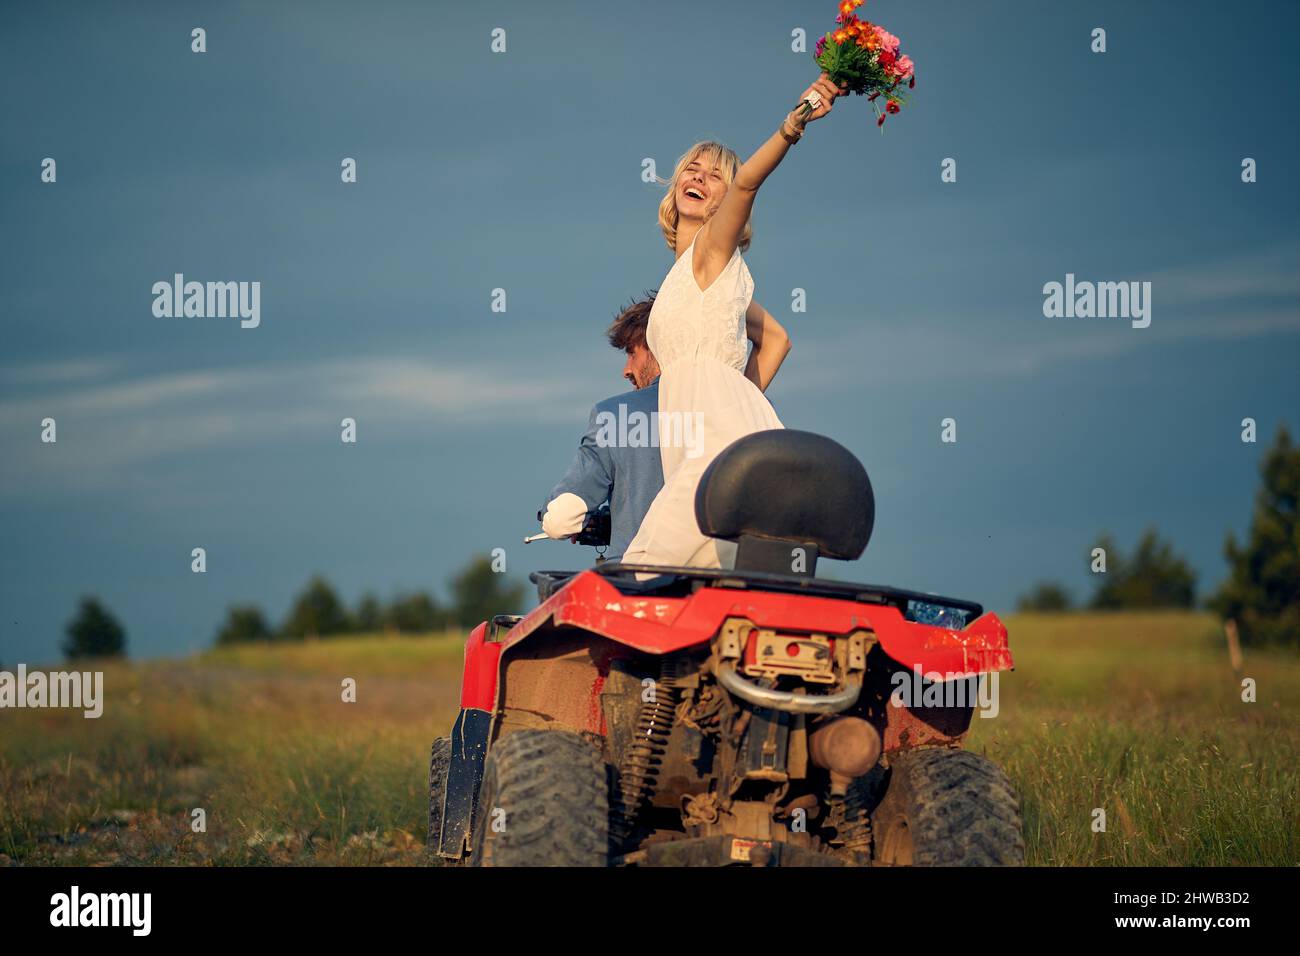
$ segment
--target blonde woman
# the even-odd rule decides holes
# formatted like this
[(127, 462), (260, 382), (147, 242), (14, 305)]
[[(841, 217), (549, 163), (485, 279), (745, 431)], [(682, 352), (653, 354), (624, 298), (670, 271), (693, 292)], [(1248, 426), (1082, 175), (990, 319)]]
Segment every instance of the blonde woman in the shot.
[[(748, 249), (752, 235), (750, 216), (758, 189), (802, 135), (806, 124), (828, 114), (839, 91), (823, 73), (800, 97), (814, 108), (803, 117), (798, 108), (783, 119), (780, 128), (742, 165), (734, 151), (716, 142), (696, 143), (679, 159), (659, 210), (659, 224), (676, 261), (661, 284), (650, 315), (646, 342), (659, 363), (659, 439), (665, 482), (622, 559), (623, 563), (673, 566), (732, 567), (736, 545), (703, 536), (694, 519), (694, 497), (700, 478), (710, 462), (731, 442), (751, 432), (784, 427), (762, 391), (785, 355), (780, 346), (764, 356), (763, 321), (750, 309), (754, 284), (740, 253)], [(746, 363), (746, 336), (756, 339), (756, 355)]]

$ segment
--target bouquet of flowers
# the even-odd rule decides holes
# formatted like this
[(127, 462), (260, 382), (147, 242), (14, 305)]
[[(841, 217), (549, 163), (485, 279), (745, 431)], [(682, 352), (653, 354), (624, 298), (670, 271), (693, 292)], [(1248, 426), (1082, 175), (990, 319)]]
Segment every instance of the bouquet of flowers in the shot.
[[(857, 18), (854, 12), (865, 0), (842, 0), (836, 21), (840, 26), (817, 41), (814, 60), (837, 87), (847, 87), (848, 92), (867, 96), (878, 116), (877, 125), (882, 127), (888, 114), (898, 113), (906, 98), (897, 89), (905, 79), (909, 88), (915, 87), (914, 66), (910, 57), (899, 54), (899, 39), (880, 26)], [(812, 106), (804, 101), (802, 115), (811, 112)], [(883, 110), (877, 101), (882, 95), (885, 99)]]

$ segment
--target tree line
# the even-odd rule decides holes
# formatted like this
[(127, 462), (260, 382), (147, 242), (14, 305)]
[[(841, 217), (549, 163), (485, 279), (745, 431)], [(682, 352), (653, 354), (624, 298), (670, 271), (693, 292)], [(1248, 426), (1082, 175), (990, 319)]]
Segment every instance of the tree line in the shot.
[(347, 634), (418, 633), (444, 629), (471, 628), (496, 614), (521, 610), (524, 598), (523, 587), (493, 570), (490, 559), (479, 558), (472, 561), (449, 581), (451, 602), (444, 605), (429, 591), (403, 593), (384, 603), (371, 592), (363, 595), (354, 608), (348, 609), (328, 581), (319, 575), (314, 575), (295, 598), (285, 619), (277, 626), (271, 627), (259, 608), (253, 605), (231, 606), (213, 641), (216, 647), (255, 642), (290, 641)]
[[(258, 642), (293, 641), (347, 634), (415, 633), (472, 627), (496, 614), (524, 610), (524, 587), (494, 570), (488, 557), (474, 559), (449, 581), (450, 602), (443, 603), (430, 591), (415, 591), (399, 594), (385, 603), (372, 593), (364, 594), (353, 608), (348, 608), (332, 586), (322, 575), (314, 575), (296, 596), (283, 620), (273, 626), (258, 605), (244, 604), (230, 606), (215, 635), (214, 647)], [(69, 660), (121, 656), (127, 651), (126, 629), (98, 598), (87, 596), (80, 599), (77, 612), (67, 626), (62, 651)]]
[[(1300, 447), (1293, 445), (1287, 428), (1282, 426), (1260, 465), (1261, 478), (1246, 539), (1241, 544), (1230, 531), (1223, 550), (1229, 566), (1229, 576), (1203, 604), (1224, 619), (1236, 621), (1243, 644), (1282, 644), (1300, 647), (1300, 520), (1297, 515), (1300, 498)], [(1195, 572), (1153, 528), (1145, 529), (1132, 553), (1126, 555), (1108, 534), (1099, 535), (1096, 547), (1105, 550), (1105, 574), (1097, 574), (1099, 585), (1084, 607), (1099, 610), (1155, 608), (1191, 608), (1197, 605)], [(1057, 581), (1042, 581), (1019, 599), (1019, 610), (1056, 612), (1071, 611), (1075, 606), (1069, 590)]]

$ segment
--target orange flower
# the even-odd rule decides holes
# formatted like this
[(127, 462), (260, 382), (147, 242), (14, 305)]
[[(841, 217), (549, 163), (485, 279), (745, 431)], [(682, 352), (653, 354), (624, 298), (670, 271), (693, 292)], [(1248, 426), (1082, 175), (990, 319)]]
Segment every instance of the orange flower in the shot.
[(840, 13), (844, 16), (848, 17), (855, 8), (861, 4), (853, 2), (853, 0), (843, 0), (839, 6)]
[(834, 32), (832, 36), (833, 40), (838, 44), (843, 42), (848, 36), (847, 30), (839, 29)]

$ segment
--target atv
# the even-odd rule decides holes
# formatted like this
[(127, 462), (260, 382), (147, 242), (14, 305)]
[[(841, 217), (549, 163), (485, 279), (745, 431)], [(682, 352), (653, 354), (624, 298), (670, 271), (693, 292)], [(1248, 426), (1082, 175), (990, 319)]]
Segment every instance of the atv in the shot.
[[(1005, 865), (1024, 862), (1018, 798), (1004, 773), (984, 757), (961, 749), (975, 702), (932, 693), (1013, 668), (1003, 622), (976, 603), (894, 588), (848, 583), (814, 576), (819, 558), (854, 560), (863, 553), (874, 523), (875, 500), (866, 470), (848, 450), (823, 436), (789, 429), (753, 433), (731, 444), (708, 467), (697, 490), (696, 519), (703, 533), (735, 544), (734, 568), (634, 566), (607, 560), (583, 572), (533, 572), (541, 603), (527, 615), (500, 615), (477, 626), (467, 638), (459, 714), (449, 735), (432, 744), (428, 843), (441, 862), (483, 866), (732, 865), (760, 866)], [(922, 699), (900, 693), (923, 684)], [(578, 540), (598, 543), (590, 530)]]

